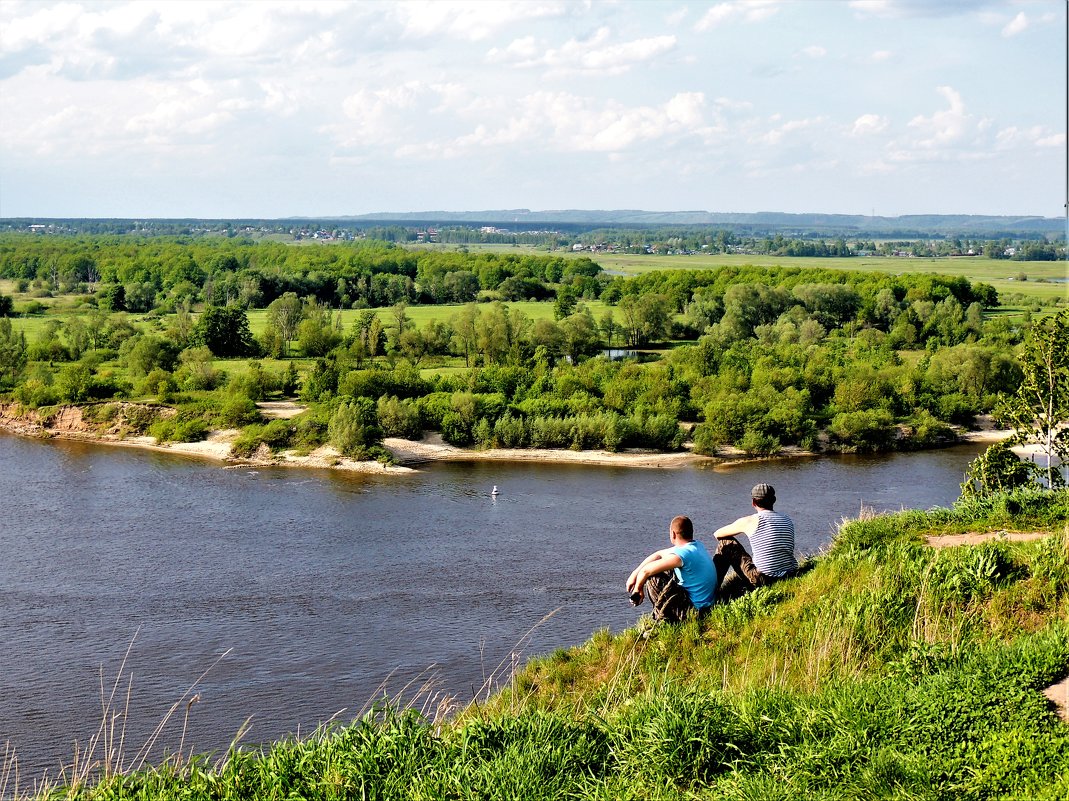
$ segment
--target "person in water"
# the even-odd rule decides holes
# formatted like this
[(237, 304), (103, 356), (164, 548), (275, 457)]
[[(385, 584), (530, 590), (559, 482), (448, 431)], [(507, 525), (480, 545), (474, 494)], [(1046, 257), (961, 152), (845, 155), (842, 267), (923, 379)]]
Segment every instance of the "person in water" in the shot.
[(692, 520), (685, 516), (677, 516), (671, 521), (669, 532), (671, 547), (654, 552), (644, 559), (627, 578), (626, 587), (633, 605), (640, 604), (647, 595), (653, 607), (653, 619), (677, 623), (691, 612), (704, 613), (714, 603), (719, 579), (713, 560), (703, 543), (694, 540)]
[[(732, 566), (738, 575), (751, 585), (749, 589), (770, 585), (784, 578), (792, 577), (797, 573), (798, 565), (794, 552), (795, 544), (795, 528), (790, 516), (773, 511), (777, 493), (771, 485), (763, 483), (752, 487), (751, 502), (754, 512), (716, 530), (714, 534), (719, 543), (714, 560), (721, 577)], [(752, 554), (748, 553), (736, 537), (743, 534), (748, 537)]]

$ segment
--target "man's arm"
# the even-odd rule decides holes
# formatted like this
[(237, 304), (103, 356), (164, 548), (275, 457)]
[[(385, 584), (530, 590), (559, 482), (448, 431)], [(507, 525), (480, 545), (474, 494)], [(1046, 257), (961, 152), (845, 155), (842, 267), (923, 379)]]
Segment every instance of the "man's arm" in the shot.
[(716, 530), (712, 535), (718, 539), (735, 536), (740, 534), (751, 535), (755, 532), (758, 522), (758, 516), (756, 513), (741, 518)]
[(683, 566), (682, 559), (669, 548), (656, 552), (647, 557), (630, 575), (626, 584), (627, 593), (638, 593), (642, 596), (642, 588), (650, 576)]

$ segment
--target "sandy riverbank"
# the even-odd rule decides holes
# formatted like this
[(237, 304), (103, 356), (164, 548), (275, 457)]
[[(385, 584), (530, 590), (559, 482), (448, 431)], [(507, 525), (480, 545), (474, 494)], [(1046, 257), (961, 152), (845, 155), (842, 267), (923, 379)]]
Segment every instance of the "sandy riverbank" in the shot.
[[(430, 434), (418, 441), (396, 438), (385, 438), (384, 445), (400, 464), (385, 465), (377, 461), (359, 461), (347, 458), (330, 446), (323, 446), (309, 453), (290, 451), (272, 453), (265, 447), (246, 459), (230, 455), (231, 445), (240, 432), (236, 430), (212, 431), (205, 440), (199, 442), (158, 444), (151, 436), (126, 436), (121, 427), (102, 428), (84, 419), (80, 407), (64, 407), (45, 420), (17, 413), (16, 407), (0, 405), (0, 428), (23, 436), (52, 437), (126, 447), (134, 447), (216, 461), (228, 467), (285, 466), (344, 470), (369, 473), (404, 473), (423, 463), (450, 461), (462, 462), (489, 461), (539, 462), (664, 469), (704, 462), (723, 464), (749, 459), (744, 453), (735, 449), (725, 449), (716, 457), (701, 456), (688, 451), (670, 453), (642, 450), (611, 452), (601, 450), (513, 449), (472, 450), (449, 445), (437, 434)], [(962, 440), (968, 442), (992, 442), (1009, 437), (1012, 432), (997, 430), (989, 418), (982, 418), (978, 430), (960, 433)], [(298, 404), (286, 403), (263, 403), (265, 418), (291, 417), (303, 410)], [(776, 459), (816, 455), (796, 448), (786, 448)], [(1022, 446), (1013, 449), (1026, 458), (1039, 451), (1036, 446)]]
[[(14, 407), (0, 405), (0, 428), (18, 435), (39, 438), (54, 438), (122, 447), (132, 447), (216, 461), (228, 467), (285, 466), (342, 470), (371, 473), (410, 473), (414, 467), (405, 465), (441, 461), (531, 461), (656, 468), (676, 467), (707, 459), (689, 452), (663, 453), (648, 451), (607, 452), (536, 449), (497, 449), (484, 451), (464, 449), (447, 444), (435, 433), (419, 441), (388, 437), (383, 444), (401, 464), (385, 465), (377, 461), (357, 461), (343, 456), (331, 446), (323, 446), (309, 453), (290, 451), (271, 453), (265, 446), (248, 458), (231, 456), (231, 445), (240, 433), (235, 429), (211, 431), (205, 440), (194, 442), (159, 443), (151, 436), (132, 436), (124, 433), (121, 426), (103, 427), (86, 420), (80, 407), (65, 407), (43, 420), (32, 415), (21, 415)], [(266, 417), (290, 417), (296, 412), (290, 403), (283, 408), (271, 407), (265, 410)]]

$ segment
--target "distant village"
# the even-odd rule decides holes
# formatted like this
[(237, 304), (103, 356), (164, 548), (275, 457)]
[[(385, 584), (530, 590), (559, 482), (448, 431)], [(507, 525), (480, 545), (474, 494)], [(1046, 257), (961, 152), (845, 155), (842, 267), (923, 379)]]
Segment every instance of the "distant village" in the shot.
[(849, 240), (842, 236), (831, 237), (805, 232), (753, 234), (744, 236), (707, 226), (668, 226), (637, 230), (619, 227), (587, 230), (532, 229), (516, 230), (493, 225), (450, 224), (437, 227), (385, 222), (337, 222), (329, 226), (320, 224), (304, 225), (289, 221), (140, 220), (60, 220), (44, 222), (2, 220), (0, 229), (43, 235), (111, 234), (242, 237), (251, 239), (274, 238), (280, 241), (348, 242), (370, 239), (407, 244), (463, 247), (469, 245), (526, 245), (549, 251), (566, 250), (576, 253), (682, 256), (715, 253), (743, 255), (777, 255), (801, 257), (883, 257), (905, 259), (921, 257), (965, 258), (982, 256), (1014, 260), (1054, 260), (1067, 258), (1064, 240), (1055, 244), (1040, 235), (991, 239), (952, 237), (926, 237), (904, 240), (853, 235)]

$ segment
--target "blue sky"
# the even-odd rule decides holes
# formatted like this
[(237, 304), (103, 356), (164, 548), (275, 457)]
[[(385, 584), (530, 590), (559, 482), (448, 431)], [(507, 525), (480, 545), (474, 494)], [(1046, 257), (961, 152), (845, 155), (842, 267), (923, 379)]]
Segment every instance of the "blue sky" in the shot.
[(235, 217), (333, 216), (368, 212), (521, 208), (819, 212), (886, 215), (945, 213), (1062, 216), (1066, 189), (1066, 0), (809, 0), (728, 2), (452, 2), (78, 2), (1, 1), (0, 6), (0, 216)]

